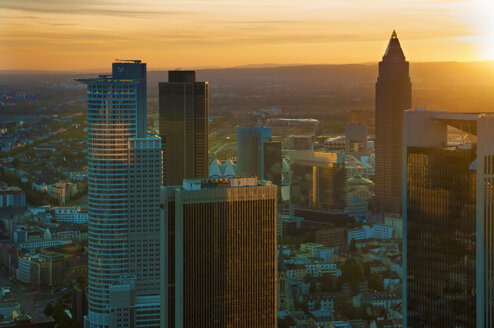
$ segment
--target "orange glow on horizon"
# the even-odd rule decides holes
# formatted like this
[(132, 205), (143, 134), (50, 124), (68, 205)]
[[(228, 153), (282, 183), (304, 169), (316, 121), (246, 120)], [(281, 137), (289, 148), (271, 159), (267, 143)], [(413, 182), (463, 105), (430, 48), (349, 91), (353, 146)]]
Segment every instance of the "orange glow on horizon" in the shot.
[(3, 0), (0, 4), (0, 69), (53, 70), (94, 70), (103, 69), (116, 58), (139, 58), (148, 63), (148, 69), (219, 67), (255, 64), (330, 64), (376, 62), (381, 59), (392, 31), (396, 29), (408, 61), (470, 61), (494, 58), (494, 35), (489, 35), (494, 28), (491, 17), (486, 16), (493, 12), (490, 0), (409, 0), (405, 1), (387, 0), (312, 0), (308, 1), (288, 0), (241, 0), (237, 1), (219, 0), (143, 0), (138, 2), (126, 0), (71, 0)]

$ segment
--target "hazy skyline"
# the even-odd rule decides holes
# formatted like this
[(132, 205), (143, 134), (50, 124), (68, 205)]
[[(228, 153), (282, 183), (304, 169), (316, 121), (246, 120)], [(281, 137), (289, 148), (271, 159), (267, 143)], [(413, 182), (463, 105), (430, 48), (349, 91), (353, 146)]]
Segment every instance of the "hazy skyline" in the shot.
[(179, 67), (224, 67), (264, 63), (285, 64), (330, 64), (376, 62), (381, 59), (392, 31), (396, 28), (408, 61), (470, 61), (494, 59), (494, 21), (491, 16), (494, 11), (494, 1), (486, 0), (461, 1), (457, 0), (374, 0), (329, 0), (325, 1), (273, 0), (261, 1), (191, 0), (170, 1), (148, 0), (136, 1), (92, 0), (1, 0), (0, 5), (0, 69), (67, 70), (96, 69), (106, 66), (115, 59), (139, 58), (148, 63), (149, 70)]

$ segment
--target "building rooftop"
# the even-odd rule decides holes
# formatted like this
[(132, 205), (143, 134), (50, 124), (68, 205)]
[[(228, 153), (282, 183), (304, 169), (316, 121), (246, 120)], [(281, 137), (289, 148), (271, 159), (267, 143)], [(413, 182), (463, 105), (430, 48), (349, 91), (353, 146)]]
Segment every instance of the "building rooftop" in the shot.
[[(225, 177), (221, 178), (197, 179), (184, 179), (183, 182), (182, 188), (187, 191), (217, 188), (246, 187), (261, 186), (267, 186), (272, 185), (270, 181), (259, 180), (255, 177), (251, 178), (234, 178)], [(176, 188), (176, 186), (168, 186), (168, 188)]]

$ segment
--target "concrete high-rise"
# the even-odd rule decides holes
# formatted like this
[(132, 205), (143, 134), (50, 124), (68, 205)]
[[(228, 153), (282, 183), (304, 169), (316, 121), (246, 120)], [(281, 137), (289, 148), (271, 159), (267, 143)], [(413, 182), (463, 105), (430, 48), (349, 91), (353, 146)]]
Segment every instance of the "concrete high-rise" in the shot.
[[(448, 113), (444, 112), (407, 109), (404, 113), (403, 158), (403, 278), (404, 327), (492, 327), (493, 277), (492, 265), (494, 258), (492, 247), (494, 236), (492, 203), (493, 205), (492, 181), (494, 170), (494, 116), (490, 115)], [(455, 136), (447, 133), (451, 126), (461, 131)]]
[(277, 187), (268, 182), (258, 182), (257, 178), (224, 178), (207, 180), (184, 180), (182, 186), (165, 186), (162, 190), (162, 262), (161, 307), (163, 327), (250, 327), (276, 327), (277, 317), (277, 274), (276, 217)]
[(376, 195), (375, 199), (376, 209), (379, 213), (401, 213), (401, 184), (402, 150), (402, 121), (403, 111), (411, 108), (411, 84), (409, 76), (409, 64), (406, 60), (396, 33), (394, 31), (382, 60), (379, 64), (379, 74), (376, 85), (375, 130), (375, 177)]
[[(159, 327), (159, 198), (161, 183), (161, 138), (154, 136), (148, 136), (146, 130), (146, 64), (139, 61), (114, 62), (111, 75), (101, 75), (96, 78), (77, 80), (87, 85), (88, 139), (88, 241), (89, 245), (88, 282), (88, 316), (89, 326), (94, 328), (113, 327)], [(131, 285), (134, 297), (129, 304), (123, 303), (120, 293)]]
[(209, 82), (196, 82), (196, 71), (168, 71), (168, 82), (159, 82), (159, 128), (164, 151), (163, 178), (164, 185), (181, 185), (183, 179), (196, 179), (208, 177), (208, 126), (209, 104)]

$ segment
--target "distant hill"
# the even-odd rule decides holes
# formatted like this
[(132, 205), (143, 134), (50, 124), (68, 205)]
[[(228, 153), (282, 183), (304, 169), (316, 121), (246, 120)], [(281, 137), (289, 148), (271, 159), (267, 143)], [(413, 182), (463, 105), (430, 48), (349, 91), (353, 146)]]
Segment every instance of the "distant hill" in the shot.
[[(197, 70), (197, 79), (211, 82), (211, 112), (237, 112), (252, 111), (267, 107), (281, 107), (286, 112), (301, 116), (324, 114), (331, 112), (345, 112), (354, 107), (370, 111), (374, 110), (374, 86), (378, 72), (377, 62), (368, 64), (276, 66), (271, 64), (242, 67), (202, 69)], [(484, 62), (450, 62), (410, 63), (410, 71), (413, 89), (413, 105), (452, 111), (470, 111), (474, 112), (494, 110), (494, 61)], [(78, 77), (96, 76), (96, 73), (70, 72), (62, 72), (0, 71), (0, 86), (11, 85), (36, 89), (44, 87), (48, 81), (52, 83), (74, 83), (73, 78)], [(157, 71), (149, 70), (148, 75), (149, 97), (158, 97), (158, 81), (167, 81), (167, 71)]]

